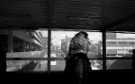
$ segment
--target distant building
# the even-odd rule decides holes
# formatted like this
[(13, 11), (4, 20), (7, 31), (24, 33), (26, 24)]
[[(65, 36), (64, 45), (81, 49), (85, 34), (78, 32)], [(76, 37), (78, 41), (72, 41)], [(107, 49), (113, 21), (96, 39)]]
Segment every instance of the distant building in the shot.
[(108, 56), (114, 55), (112, 56), (116, 55), (114, 56), (118, 56), (122, 55), (122, 56), (131, 54), (130, 51), (130, 50), (135, 49), (135, 38), (118, 38), (116, 37), (116, 33), (111, 33), (107, 36), (106, 45), (106, 52)]
[(64, 55), (66, 55), (68, 52), (68, 50), (71, 38), (66, 36), (65, 35), (65, 39), (62, 39), (61, 42), (61, 50)]

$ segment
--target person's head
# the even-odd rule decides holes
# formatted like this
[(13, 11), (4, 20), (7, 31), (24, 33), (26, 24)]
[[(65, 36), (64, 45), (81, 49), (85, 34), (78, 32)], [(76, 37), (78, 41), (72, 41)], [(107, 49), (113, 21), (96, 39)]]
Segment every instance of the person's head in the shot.
[(76, 37), (83, 36), (84, 36), (87, 40), (88, 36), (87, 32), (81, 31), (75, 35)]

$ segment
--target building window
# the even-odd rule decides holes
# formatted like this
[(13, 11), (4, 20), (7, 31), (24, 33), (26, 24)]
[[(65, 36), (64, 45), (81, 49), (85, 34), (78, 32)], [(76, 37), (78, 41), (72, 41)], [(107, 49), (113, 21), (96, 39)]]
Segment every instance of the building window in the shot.
[[(75, 34), (79, 32), (80, 31), (74, 30), (52, 30), (51, 37), (51, 58), (54, 58), (54, 55), (56, 59), (57, 58), (56, 62), (55, 60), (56, 64), (57, 65), (51, 65), (51, 70), (53, 71), (57, 70), (55, 71), (64, 71), (65, 65), (65, 61), (64, 59), (67, 55), (70, 42), (72, 38)], [(102, 50), (101, 51), (102, 43), (102, 34), (101, 32), (97, 32), (87, 31), (87, 32), (89, 36), (89, 38), (88, 36), (90, 43), (91, 41), (91, 50), (88, 55), (88, 57), (90, 60), (91, 63), (92, 61), (91, 65), (93, 70), (100, 70), (102, 69), (102, 54), (101, 56)], [(97, 60), (97, 58), (100, 58), (101, 60)]]
[[(54, 29), (48, 30), (43, 29), (41, 30), (31, 31), (28, 36), (25, 36), (24, 31), (16, 31), (12, 34), (13, 36), (13, 40), (11, 40), (11, 35), (10, 38), (8, 38), (12, 41), (8, 41), (10, 42), (13, 41), (13, 44), (8, 44), (12, 47), (9, 47), (12, 52), (7, 52), (6, 60), (7, 66), (6, 72), (14, 71), (37, 72), (56, 71), (64, 71), (65, 67), (65, 58), (67, 55), (70, 42), (71, 38), (77, 33), (80, 31), (74, 29), (70, 30)], [(133, 64), (132, 54), (132, 50), (135, 49), (135, 34), (125, 33), (107, 32), (103, 32), (86, 30), (88, 34), (89, 41), (91, 42), (91, 46), (90, 44), (91, 49), (88, 53), (88, 57), (91, 64), (92, 70), (131, 70), (133, 69), (132, 62)], [(17, 34), (21, 34), (18, 37)], [(102, 35), (106, 33), (106, 36)], [(28, 37), (30, 38), (25, 38)]]
[[(135, 49), (135, 44), (134, 46), (135, 40), (135, 34), (126, 33), (122, 32), (124, 33), (109, 32), (108, 33), (107, 31), (107, 35), (111, 35), (114, 37), (107, 39), (106, 40), (106, 41), (108, 45), (106, 45), (106, 60), (107, 58), (106, 62), (107, 70), (132, 70), (133, 68), (132, 63), (133, 65), (132, 53), (133, 55), (132, 50)], [(115, 44), (111, 44), (111, 40), (113, 42), (115, 42)], [(105, 37), (108, 38), (108, 36)], [(107, 41), (109, 40), (110, 42)]]
[(12, 34), (13, 40), (12, 44), (8, 44), (13, 46), (12, 48), (14, 49), (8, 49), (10, 50), (14, 50), (11, 52), (7, 52), (6, 56), (7, 60), (6, 59), (7, 66), (6, 72), (7, 70), (7, 72), (14, 71), (30, 72), (41, 71), (47, 71), (48, 67), (47, 65), (48, 63), (47, 59), (48, 55), (47, 52), (48, 54), (48, 31), (46, 30), (39, 30), (33, 31), (29, 31), (28, 30), (29, 34), (28, 36), (27, 30), (14, 30), (16, 31), (12, 31)]

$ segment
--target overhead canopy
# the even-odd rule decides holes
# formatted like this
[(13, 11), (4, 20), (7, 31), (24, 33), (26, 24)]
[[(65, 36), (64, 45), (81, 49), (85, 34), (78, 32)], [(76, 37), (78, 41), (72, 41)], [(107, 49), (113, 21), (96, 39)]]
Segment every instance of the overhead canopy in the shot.
[[(118, 30), (131, 30), (135, 31), (134, 26), (135, 28), (134, 21), (135, 23), (135, 18), (133, 18), (135, 13), (135, 1), (133, 0), (1, 0), (0, 3), (0, 27), (3, 28), (7, 27), (6, 28), (10, 27), (17, 28), (41, 27), (45, 27), (64, 28), (77, 28), (96, 29), (116, 29), (117, 24), (120, 27), (117, 27)], [(120, 26), (124, 24), (127, 23), (126, 27)], [(129, 17), (131, 17), (132, 20), (131, 21)], [(131, 26), (132, 24), (132, 28)]]

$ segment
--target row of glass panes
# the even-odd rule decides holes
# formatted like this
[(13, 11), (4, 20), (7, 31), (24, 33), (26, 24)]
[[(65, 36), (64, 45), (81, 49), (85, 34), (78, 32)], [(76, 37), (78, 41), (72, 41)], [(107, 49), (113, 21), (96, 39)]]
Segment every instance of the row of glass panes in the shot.
[[(79, 31), (62, 31), (64, 30), (54, 31), (52, 29), (51, 34), (51, 58), (64, 58), (68, 52), (67, 50), (68, 50), (69, 45), (71, 38)], [(47, 71), (48, 69), (48, 65), (47, 67), (48, 60), (40, 61), (42, 60), (29, 60), (25, 61), (21, 60), (7, 60), (7, 71), (15, 71), (19, 70), (30, 71)], [(23, 58), (30, 57), (44, 58), (48, 57), (46, 48), (48, 45), (46, 41), (48, 41), (47, 38), (48, 38), (48, 34), (47, 30), (39, 30), (35, 32), (40, 32), (41, 35), (42, 33), (42, 38), (40, 38), (40, 39), (44, 45), (44, 47), (41, 51), (37, 51), (21, 52), (8, 53), (7, 56), (9, 58), (19, 57)], [(102, 55), (102, 33), (100, 32), (89, 32), (88, 30), (89, 40), (91, 43), (91, 50), (88, 55), (88, 58), (100, 58), (104, 57)], [(106, 63), (107, 69), (131, 69), (132, 67), (132, 60), (123, 60), (118, 59), (114, 60), (115, 59), (111, 60), (107, 60)], [(65, 67), (65, 60), (53, 60), (55, 61), (51, 61), (50, 66), (52, 71), (63, 71)], [(95, 70), (102, 70), (102, 69), (104, 65), (102, 60), (90, 60), (92, 69)], [(130, 54), (124, 53), (120, 55), (117, 53), (115, 53), (112, 51), (112, 54), (108, 54), (106, 55), (109, 57), (123, 57)], [(112, 33), (113, 36), (109, 36), (112, 38), (109, 38), (109, 40), (115, 40), (120, 39), (120, 38), (116, 38), (118, 37), (117, 34), (113, 33)], [(128, 37), (127, 39), (132, 39), (133, 41), (132, 45), (135, 46), (134, 44), (135, 40), (135, 36), (133, 36), (130, 38)], [(128, 50), (123, 50), (123, 52), (129, 52), (132, 50), (128, 49), (130, 50), (126, 49)], [(124, 41), (126, 40), (124, 32), (123, 35), (125, 40), (122, 41)], [(123, 63), (129, 64), (125, 66), (124, 66)], [(111, 42), (110, 41), (110, 45), (113, 45), (115, 44), (111, 44)], [(121, 40), (122, 39), (122, 33), (121, 35)], [(30, 66), (31, 68), (26, 68)], [(111, 35), (111, 32), (110, 34), (108, 35)], [(118, 51), (117, 48), (116, 51)], [(31, 70), (26, 70), (29, 69)], [(15, 43), (14, 41), (13, 43)], [(109, 49), (111, 50), (111, 48)], [(107, 49), (106, 51), (108, 51)], [(108, 52), (110, 52), (111, 53), (111, 51)], [(126, 56), (128, 57), (130, 56)], [(32, 67), (31, 66), (34, 66)]]

